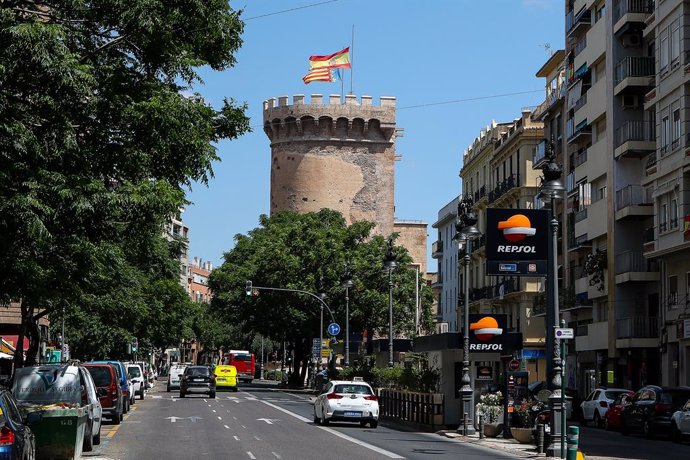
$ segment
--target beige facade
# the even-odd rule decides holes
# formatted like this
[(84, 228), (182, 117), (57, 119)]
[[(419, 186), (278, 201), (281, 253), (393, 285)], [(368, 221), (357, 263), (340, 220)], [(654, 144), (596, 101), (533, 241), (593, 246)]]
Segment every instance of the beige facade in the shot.
[(307, 104), (303, 95), (294, 95), (290, 104), (287, 96), (264, 101), (264, 130), (271, 142), (271, 212), (288, 209), (300, 212), (316, 212), (326, 207), (341, 212), (349, 224), (359, 220), (368, 220), (377, 224), (374, 233), (386, 236), (394, 231), (394, 174), (396, 127), (396, 99), (392, 97), (381, 97), (379, 106), (374, 106), (371, 96), (362, 96), (359, 101), (355, 95), (346, 95), (344, 105), (338, 94), (325, 98), (315, 93)]
[(164, 236), (169, 240), (181, 240), (183, 243), (183, 250), (180, 256), (180, 270), (179, 281), (181, 286), (188, 292), (189, 288), (188, 274), (189, 268), (189, 256), (188, 252), (189, 244), (189, 227), (182, 221), (181, 216), (183, 210), (180, 210), (180, 214), (171, 218), (169, 222), (166, 225)]
[(427, 272), (427, 232), (428, 224), (424, 222), (415, 220), (396, 220), (394, 224), (394, 231), (400, 234), (395, 244), (405, 247), (408, 251), (413, 261), (413, 268), (419, 271), (421, 280), (421, 275)]
[[(479, 228), (486, 236), (486, 209), (491, 208), (508, 208), (533, 209), (538, 188), (538, 172), (532, 168), (533, 154), (536, 145), (543, 139), (543, 123), (532, 119), (530, 110), (526, 109), (513, 122), (500, 124), (493, 123), (483, 130), (464, 154), (463, 166), (460, 173), (463, 185), (463, 195), (474, 198)], [(530, 372), (530, 381), (546, 380), (546, 369), (543, 352), (545, 342), (544, 331), (544, 318), (535, 311), (535, 298), (543, 289), (543, 281), (539, 278), (499, 276), (486, 276), (485, 239), (483, 235), (480, 240), (470, 244), (471, 257), (470, 268), (470, 313), (490, 313), (507, 314), (509, 327), (523, 332), (525, 356), (535, 356), (535, 359), (524, 359), (524, 365)], [(458, 309), (458, 322), (462, 324), (462, 309)]]

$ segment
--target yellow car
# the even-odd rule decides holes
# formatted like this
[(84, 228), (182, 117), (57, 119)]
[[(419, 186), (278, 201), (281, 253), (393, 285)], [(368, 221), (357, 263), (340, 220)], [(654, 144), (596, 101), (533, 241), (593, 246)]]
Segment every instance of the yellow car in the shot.
[(235, 366), (229, 365), (219, 365), (214, 368), (214, 373), (216, 377), (216, 387), (218, 390), (225, 389), (231, 389), (236, 392), (238, 391), (237, 384), (237, 371)]

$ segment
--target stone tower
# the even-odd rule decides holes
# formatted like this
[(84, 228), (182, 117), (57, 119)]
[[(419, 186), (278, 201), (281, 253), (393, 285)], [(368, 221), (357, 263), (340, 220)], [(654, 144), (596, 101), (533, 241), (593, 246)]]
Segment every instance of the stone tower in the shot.
[(294, 95), (291, 106), (286, 96), (264, 101), (264, 130), (271, 142), (271, 213), (287, 209), (303, 213), (329, 208), (341, 212), (349, 224), (359, 220), (368, 220), (377, 224), (374, 233), (386, 236), (394, 231), (394, 177), (396, 118), (396, 99), (392, 97), (381, 97), (379, 106), (373, 105), (371, 96), (361, 96), (361, 102), (353, 95), (347, 95), (343, 105), (339, 95), (331, 95), (325, 102), (322, 95), (314, 94), (307, 105), (304, 95)]

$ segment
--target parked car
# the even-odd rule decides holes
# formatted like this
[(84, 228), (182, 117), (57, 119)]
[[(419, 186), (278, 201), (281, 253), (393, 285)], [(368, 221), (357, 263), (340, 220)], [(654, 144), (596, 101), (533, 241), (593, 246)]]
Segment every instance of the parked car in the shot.
[(180, 387), (180, 398), (184, 398), (189, 393), (207, 393), (210, 398), (215, 398), (216, 392), (216, 377), (208, 366), (188, 366), (185, 370), (181, 378)]
[(0, 389), (0, 457), (11, 459), (35, 459), (35, 438), (33, 433), (29, 426), (32, 420), (25, 422), (17, 405), (17, 403), (11, 392), (5, 389)]
[(181, 377), (185, 370), (187, 366), (185, 365), (173, 365), (169, 368), (168, 373), (167, 388), (167, 392), (169, 392), (173, 389), (179, 389), (180, 387)]
[(362, 381), (350, 381), (334, 380), (327, 383), (316, 399), (314, 405), (314, 423), (327, 425), (332, 421), (338, 421), (359, 422), (363, 428), (368, 422), (372, 429), (378, 426), (379, 411), (378, 398), (369, 384)]
[(92, 377), (96, 386), (102, 408), (103, 414), (108, 416), (115, 425), (119, 425), (123, 419), (123, 404), (122, 391), (120, 387), (116, 369), (113, 365), (107, 364), (85, 364), (84, 367), (88, 370)]
[(149, 389), (153, 387), (153, 383), (155, 379), (153, 368), (150, 363), (138, 361), (133, 364), (138, 364), (141, 368), (143, 372), (145, 385), (144, 384), (145, 389)]
[(236, 392), (238, 391), (237, 373), (237, 369), (233, 366), (229, 365), (219, 365), (214, 368), (214, 374), (216, 377), (216, 386), (218, 390), (225, 389), (229, 389)]
[(641, 431), (646, 437), (652, 437), (656, 434), (670, 434), (672, 414), (681, 408), (690, 398), (690, 387), (678, 387), (672, 388), (649, 385), (639, 390), (634, 396), (630, 405), (623, 406), (621, 413), (621, 433), (627, 434), (632, 431)]
[(145, 396), (145, 386), (146, 382), (144, 378), (143, 372), (141, 368), (138, 364), (127, 364), (127, 369), (128, 377), (131, 383), (131, 391), (134, 396), (139, 396), (142, 401)]
[(87, 419), (83, 442), (83, 451), (91, 451), (94, 444), (100, 444), (100, 436), (102, 417), (102, 409), (91, 374), (83, 365), (67, 364), (51, 364), (25, 367), (16, 370), (12, 391), (20, 406), (43, 405), (65, 403), (86, 408)]
[(127, 414), (133, 398), (130, 394), (129, 382), (126, 369), (124, 365), (121, 361), (111, 360), (103, 360), (99, 361), (93, 361), (88, 364), (112, 364), (116, 368), (119, 380), (120, 387), (122, 392), (123, 404), (123, 413)]
[(671, 423), (671, 437), (674, 442), (680, 442), (684, 439), (690, 437), (690, 398), (684, 405), (678, 410), (673, 413)]
[(630, 403), (635, 393), (629, 390), (618, 394), (614, 402), (610, 404), (608, 409), (604, 418), (604, 429), (609, 430), (620, 429), (620, 419), (622, 407)]
[(610, 406), (615, 400), (618, 395), (628, 393), (629, 390), (618, 388), (599, 388), (592, 391), (588, 397), (581, 403), (581, 417), (580, 422), (584, 427), (589, 422), (593, 422), (596, 427), (603, 427), (605, 416)]

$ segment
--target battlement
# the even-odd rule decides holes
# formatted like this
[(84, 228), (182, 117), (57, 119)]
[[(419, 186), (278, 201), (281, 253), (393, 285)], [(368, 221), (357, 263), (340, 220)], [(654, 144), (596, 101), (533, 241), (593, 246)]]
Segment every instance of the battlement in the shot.
[(343, 102), (340, 94), (332, 94), (325, 98), (320, 94), (311, 94), (310, 103), (306, 103), (305, 95), (293, 95), (291, 105), (287, 95), (263, 101), (263, 112), (264, 130), (272, 142), (291, 142), (299, 139), (312, 141), (338, 139), (344, 141), (367, 142), (392, 142), (396, 125), (396, 97), (379, 97), (379, 105), (374, 105), (372, 96), (363, 96), (359, 99), (354, 95), (346, 95)]

